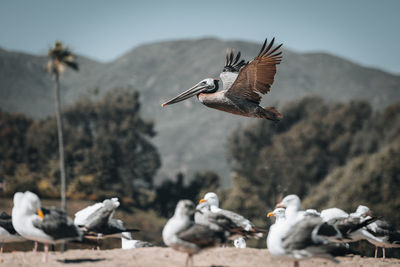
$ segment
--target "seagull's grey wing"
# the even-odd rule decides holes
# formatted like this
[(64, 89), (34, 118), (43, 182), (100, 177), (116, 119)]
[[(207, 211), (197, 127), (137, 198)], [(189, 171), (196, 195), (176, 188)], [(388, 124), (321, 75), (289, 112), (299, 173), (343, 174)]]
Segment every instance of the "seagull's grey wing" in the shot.
[(201, 248), (211, 247), (225, 242), (226, 240), (225, 231), (217, 231), (213, 230), (206, 226), (197, 224), (195, 224), (188, 229), (177, 234), (178, 238), (187, 242), (192, 243), (196, 245)]
[(308, 218), (299, 222), (291, 227), (287, 234), (282, 240), (283, 247), (290, 250), (303, 249), (309, 246), (319, 245), (323, 244), (327, 244), (331, 242), (331, 240), (341, 238), (341, 235), (337, 228), (327, 223), (323, 222), (321, 218)]
[(196, 209), (201, 211), (196, 212), (194, 217), (195, 219), (195, 223), (207, 226), (214, 230), (226, 230), (230, 232), (232, 231), (236, 231), (236, 229), (241, 229), (241, 227), (240, 227), (229, 218), (226, 216), (220, 213), (215, 213), (210, 211), (206, 209), (201, 210), (201, 209)]
[(82, 232), (73, 222), (66, 214), (66, 213), (58, 209), (52, 207), (50, 208), (42, 208), (44, 215), (44, 219), (36, 219), (32, 221), (33, 226), (41, 230), (56, 240), (61, 239), (80, 239), (82, 236)]
[(377, 220), (375, 219), (377, 218), (371, 218), (363, 221), (358, 217), (354, 217), (350, 216), (346, 218), (335, 218), (328, 221), (327, 223), (336, 227), (344, 237), (348, 238), (350, 234), (362, 228), (363, 227), (368, 225)]
[(110, 220), (110, 216), (111, 216), (114, 210), (113, 209), (109, 207), (103, 206), (101, 208), (89, 215), (86, 221), (85, 228), (89, 231), (102, 231), (99, 229), (103, 229), (106, 228)]
[(312, 239), (312, 233), (314, 228), (320, 223), (313, 219), (307, 219), (299, 222), (291, 227), (287, 234), (282, 238), (282, 246), (284, 249), (289, 251), (294, 250), (298, 250), (306, 248), (306, 247), (314, 245), (314, 241)]
[(218, 212), (218, 213), (223, 215), (230, 219), (233, 222), (239, 227), (241, 227), (245, 229), (246, 230), (251, 230), (249, 229), (255, 227), (255, 225), (249, 220), (238, 214), (228, 210), (220, 209)]
[(310, 218), (308, 219), (304, 219), (293, 226), (282, 240), (282, 246), (287, 252), (300, 257), (321, 257), (336, 261), (332, 256), (334, 256), (347, 254), (348, 250), (346, 245), (331, 242), (330, 240), (339, 236), (340, 236), (340, 232), (335, 228), (333, 226), (323, 222), (321, 218)]

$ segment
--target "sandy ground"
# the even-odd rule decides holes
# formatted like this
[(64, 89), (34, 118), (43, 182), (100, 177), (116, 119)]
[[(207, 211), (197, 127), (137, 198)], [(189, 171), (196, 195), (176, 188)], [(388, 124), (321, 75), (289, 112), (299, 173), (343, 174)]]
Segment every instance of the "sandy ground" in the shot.
[[(186, 255), (168, 248), (155, 247), (151, 248), (146, 248), (127, 250), (115, 249), (99, 251), (89, 250), (70, 250), (64, 253), (56, 252), (51, 252), (49, 256), (49, 261), (45, 264), (42, 263), (42, 252), (37, 253), (31, 252), (16, 252), (0, 254), (0, 265), (7, 266), (139, 266), (147, 267), (151, 266), (155, 267), (159, 266), (166, 267), (184, 266)], [(202, 252), (194, 257), (194, 266), (200, 267), (211, 266), (229, 266), (236, 267), (243, 266), (247, 267), (252, 266), (293, 266), (292, 261), (280, 260), (271, 257), (266, 249), (256, 249), (216, 248)], [(338, 258), (341, 262), (337, 264), (321, 259), (315, 259), (301, 262), (300, 266), (347, 266), (351, 267), (366, 266), (400, 266), (400, 259), (386, 259), (362, 258), (358, 256), (352, 257), (344, 257)]]

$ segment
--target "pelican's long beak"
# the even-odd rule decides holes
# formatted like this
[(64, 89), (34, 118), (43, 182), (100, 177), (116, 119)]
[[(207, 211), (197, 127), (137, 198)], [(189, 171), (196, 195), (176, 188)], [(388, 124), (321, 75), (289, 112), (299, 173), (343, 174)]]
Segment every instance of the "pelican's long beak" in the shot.
[(271, 217), (275, 215), (274, 214), (273, 212), (269, 212), (267, 215), (267, 217)]
[(277, 203), (279, 204), (276, 204), (275, 208), (285, 208), (285, 206), (281, 203)]
[(199, 204), (207, 201), (205, 199), (201, 199), (199, 202)]
[(163, 107), (167, 105), (173, 104), (187, 99), (202, 92), (203, 91), (209, 87), (206, 85), (201, 85), (200, 83), (198, 84), (197, 84), (191, 88), (180, 94), (174, 98), (166, 102), (161, 105)]
[(37, 213), (40, 218), (43, 219), (44, 217), (43, 211), (41, 209), (37, 209)]

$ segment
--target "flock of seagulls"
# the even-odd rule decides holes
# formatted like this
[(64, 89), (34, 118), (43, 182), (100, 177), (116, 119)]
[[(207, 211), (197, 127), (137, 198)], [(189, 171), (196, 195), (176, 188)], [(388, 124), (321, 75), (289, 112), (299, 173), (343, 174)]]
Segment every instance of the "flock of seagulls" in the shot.
[[(214, 192), (209, 192), (195, 205), (191, 200), (182, 200), (178, 202), (173, 217), (168, 220), (162, 232), (162, 239), (167, 246), (187, 254), (186, 266), (193, 266), (193, 256), (206, 249), (218, 246), (225, 246), (232, 242), (236, 248), (247, 248), (246, 240), (250, 238), (260, 238), (267, 233), (266, 244), (269, 252), (272, 256), (292, 260), (295, 267), (300, 265), (298, 261), (311, 258), (322, 258), (337, 262), (336, 256), (342, 256), (356, 253), (349, 248), (348, 243), (366, 240), (376, 246), (375, 257), (379, 246), (383, 249), (383, 257), (385, 257), (385, 248), (400, 248), (400, 231), (381, 218), (374, 217), (368, 207), (360, 205), (355, 212), (350, 214), (338, 208), (331, 208), (319, 212), (313, 209), (301, 210), (301, 199), (295, 195), (288, 195), (277, 204), (274, 211), (267, 213), (267, 217), (277, 218), (268, 231), (257, 227), (248, 219), (237, 213), (220, 208), (218, 196)], [(43, 207), (38, 196), (31, 192), (15, 192), (12, 216), (0, 212), (0, 232), (1, 250), (4, 243), (17, 242), (30, 240), (44, 244), (43, 262), (47, 262), (49, 245), (72, 241), (92, 244), (94, 239), (99, 250), (99, 241), (105, 238), (116, 237), (121, 238), (121, 249), (149, 247), (155, 246), (149, 242), (133, 239), (131, 233), (140, 230), (132, 228), (126, 228), (121, 220), (112, 218), (120, 204), (117, 198), (107, 199), (102, 202), (89, 206), (75, 213), (74, 221), (68, 217), (66, 213), (54, 207)]]
[[(319, 212), (313, 209), (305, 210), (300, 210), (302, 200), (296, 195), (288, 195), (277, 204), (275, 210), (268, 213), (266, 217), (276, 217), (275, 223), (269, 229), (266, 242), (269, 253), (273, 256), (280, 258), (285, 258), (293, 261), (295, 266), (299, 266), (299, 261), (312, 258), (323, 258), (335, 262), (339, 262), (335, 257), (356, 253), (349, 248), (349, 243), (362, 240), (366, 240), (377, 246), (384, 248), (393, 247), (400, 247), (400, 232), (381, 219), (373, 217), (371, 211), (365, 206), (359, 206), (355, 213), (349, 214), (342, 210), (337, 208), (326, 209)], [(231, 211), (220, 209), (217, 195), (209, 191), (196, 207), (190, 200), (182, 200), (178, 203), (173, 217), (168, 221), (163, 230), (163, 242), (172, 248), (187, 254), (186, 266), (193, 265), (193, 256), (203, 250), (212, 247), (226, 245), (230, 240), (234, 240), (235, 246), (239, 248), (246, 248), (245, 239), (253, 237), (259, 238), (267, 231), (255, 227), (249, 220), (238, 214)]]
[(99, 241), (105, 238), (116, 237), (121, 238), (121, 244), (123, 249), (153, 246), (151, 243), (133, 239), (131, 233), (139, 231), (138, 229), (124, 227), (122, 220), (112, 218), (116, 209), (120, 204), (117, 198), (107, 199), (100, 203), (97, 203), (77, 212), (73, 221), (64, 211), (54, 207), (46, 207), (42, 206), (39, 197), (30, 191), (24, 193), (20, 192), (14, 193), (12, 213), (11, 216), (4, 212), (0, 213), (0, 233), (1, 251), (2, 253), (4, 243), (19, 242), (30, 240), (35, 242), (35, 252), (37, 247), (37, 242), (44, 244), (44, 248), (43, 261), (47, 263), (49, 246), (70, 241), (95, 245), (99, 250)]

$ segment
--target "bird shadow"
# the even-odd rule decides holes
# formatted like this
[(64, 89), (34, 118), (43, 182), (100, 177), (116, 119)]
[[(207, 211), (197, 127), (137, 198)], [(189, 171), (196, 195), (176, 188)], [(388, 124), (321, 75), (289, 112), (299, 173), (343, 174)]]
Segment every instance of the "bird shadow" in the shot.
[(60, 262), (66, 264), (73, 264), (89, 262), (98, 262), (106, 260), (105, 258), (91, 259), (93, 258), (79, 258), (77, 259), (69, 259), (57, 260), (57, 262)]

